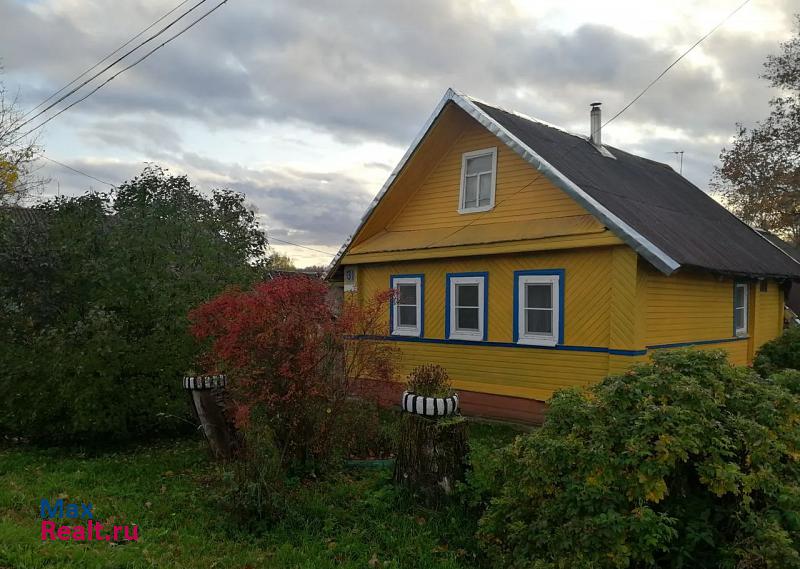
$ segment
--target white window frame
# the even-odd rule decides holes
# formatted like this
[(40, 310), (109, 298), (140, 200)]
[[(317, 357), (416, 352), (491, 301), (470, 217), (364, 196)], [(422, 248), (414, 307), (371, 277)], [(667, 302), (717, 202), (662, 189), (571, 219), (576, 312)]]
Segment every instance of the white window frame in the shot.
[(399, 293), (392, 302), (392, 335), (418, 337), (421, 335), (422, 323), (422, 277), (394, 277), (392, 280), (392, 289), (399, 292), (399, 285), (404, 284), (412, 284), (416, 286), (416, 326), (401, 326), (399, 323)]
[[(454, 276), (449, 279), (449, 339), (476, 341), (483, 341), (485, 334), (485, 313), (486, 309), (485, 302), (485, 276)], [(456, 325), (457, 320), (456, 313), (456, 304), (457, 298), (456, 291), (457, 285), (462, 285), (465, 284), (478, 284), (478, 330), (457, 330)]]
[[(461, 176), (459, 202), (458, 212), (462, 214), (488, 211), (494, 208), (495, 204), (495, 197), (497, 170), (497, 147), (488, 148), (464, 153), (462, 157)], [(466, 182), (466, 173), (467, 159), (478, 157), (490, 154), (492, 163), (490, 190), (490, 201), (489, 205), (472, 207), (468, 208), (464, 206)], [(478, 202), (480, 199), (480, 187), (478, 183)]]
[[(734, 332), (737, 337), (747, 336), (748, 331), (749, 309), (749, 287), (748, 283), (734, 283), (734, 296), (733, 300), (734, 306)], [(744, 304), (742, 308), (737, 308), (736, 301), (737, 291), (740, 287), (744, 290), (743, 298)], [(736, 314), (737, 310), (743, 310), (743, 327), (736, 327)]]
[[(560, 287), (560, 275), (519, 275), (517, 286), (518, 291), (517, 306), (518, 344), (546, 346), (554, 346), (558, 344), (561, 318)], [(552, 291), (552, 316), (551, 335), (527, 333), (525, 315), (527, 296), (525, 286), (529, 284), (550, 284)]]

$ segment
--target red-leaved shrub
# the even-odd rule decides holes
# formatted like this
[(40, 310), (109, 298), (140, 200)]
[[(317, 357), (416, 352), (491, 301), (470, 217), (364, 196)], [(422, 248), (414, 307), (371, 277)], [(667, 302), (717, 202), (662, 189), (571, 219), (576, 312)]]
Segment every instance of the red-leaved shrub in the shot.
[(239, 428), (246, 429), (255, 409), (265, 410), (257, 416), (267, 418), (274, 433), (284, 464), (312, 461), (324, 461), (335, 450), (335, 444), (354, 381), (364, 378), (389, 379), (393, 376), (396, 349), (388, 343), (359, 340), (359, 337), (381, 335), (392, 293), (382, 293), (364, 304), (348, 300), (337, 315), (328, 299), (326, 283), (306, 277), (284, 277), (256, 285), (251, 291), (228, 290), (190, 312), (191, 331), (197, 339), (207, 344), (206, 371), (223, 371), (229, 376), (234, 416)]

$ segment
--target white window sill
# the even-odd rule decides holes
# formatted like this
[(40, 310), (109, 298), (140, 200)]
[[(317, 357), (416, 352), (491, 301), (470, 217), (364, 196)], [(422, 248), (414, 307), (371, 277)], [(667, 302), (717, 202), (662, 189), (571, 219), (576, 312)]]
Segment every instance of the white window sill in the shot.
[(737, 330), (735, 333), (735, 337), (740, 338), (747, 338), (748, 336), (747, 330)]
[(420, 330), (417, 328), (397, 328), (392, 331), (391, 335), (395, 336), (420, 337)]
[(471, 332), (451, 332), (448, 339), (452, 340), (456, 340), (477, 341), (475, 342), (483, 341), (483, 334), (479, 332), (469, 333)]
[(489, 204), (491, 205), (469, 208), (459, 208), (457, 213), (462, 214), (477, 213), (489, 211), (494, 208), (494, 204)]
[(518, 339), (517, 343), (523, 345), (543, 346), (550, 347), (555, 347), (558, 343), (555, 338), (541, 338), (523, 337)]

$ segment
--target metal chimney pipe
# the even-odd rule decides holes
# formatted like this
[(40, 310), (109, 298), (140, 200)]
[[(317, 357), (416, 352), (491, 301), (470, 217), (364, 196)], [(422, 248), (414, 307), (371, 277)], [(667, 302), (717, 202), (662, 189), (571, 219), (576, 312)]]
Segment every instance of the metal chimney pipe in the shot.
[(601, 136), (601, 111), (600, 107), (602, 103), (596, 102), (591, 104), (590, 119), (590, 140), (595, 146), (602, 147)]

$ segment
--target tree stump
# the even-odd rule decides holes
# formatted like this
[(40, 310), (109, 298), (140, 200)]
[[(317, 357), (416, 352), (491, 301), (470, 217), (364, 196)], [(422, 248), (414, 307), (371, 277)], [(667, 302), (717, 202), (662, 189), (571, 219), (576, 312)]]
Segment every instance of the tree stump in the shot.
[(432, 418), (404, 412), (401, 416), (398, 437), (398, 449), (394, 473), (394, 481), (421, 495), (430, 503), (436, 503), (453, 492), (456, 481), (463, 480), (466, 470), (467, 440), (468, 430), (466, 421), (460, 416), (451, 416), (439, 418)]

